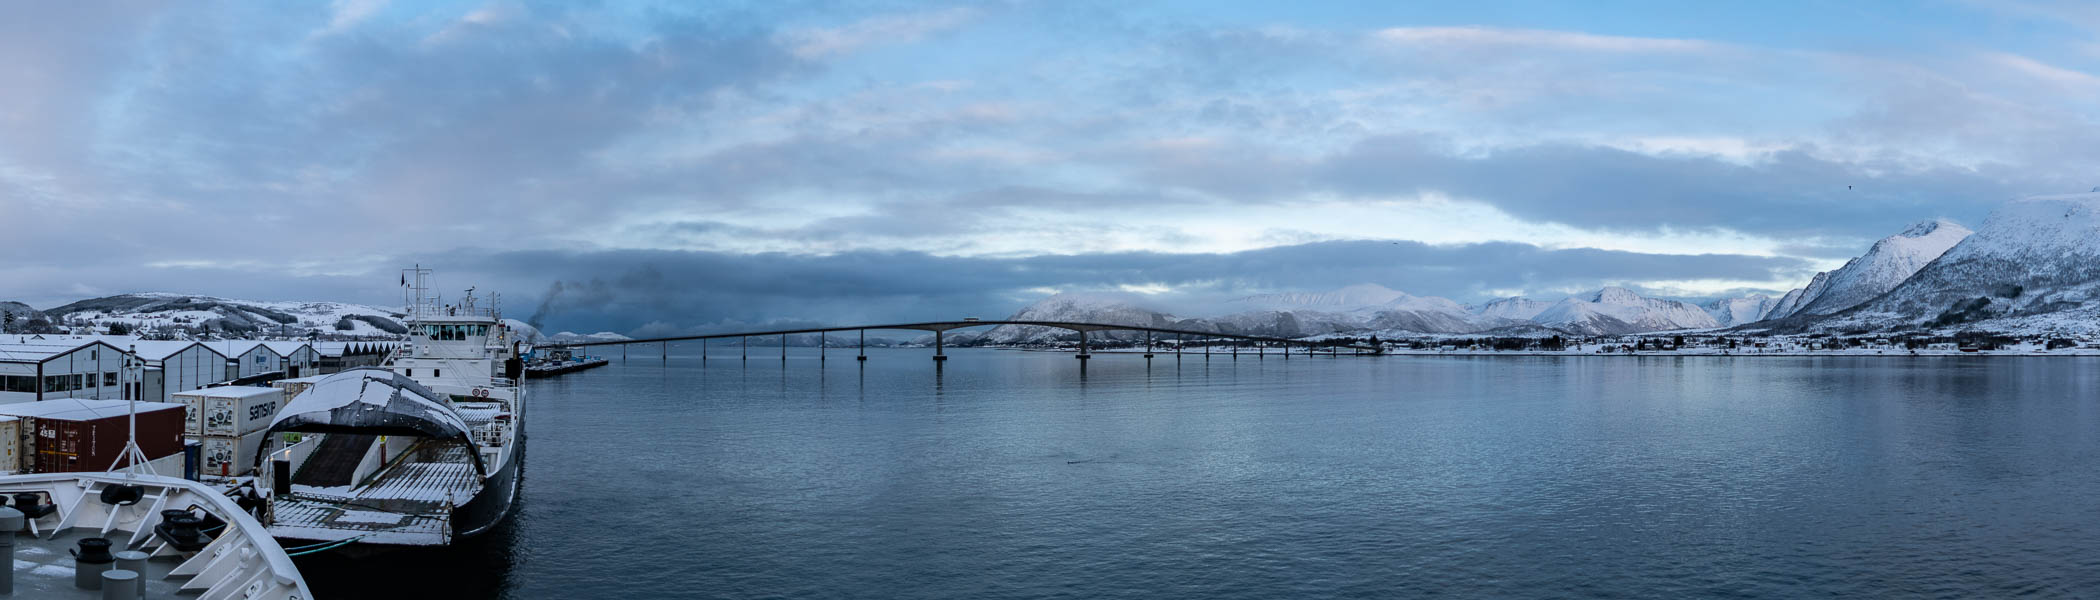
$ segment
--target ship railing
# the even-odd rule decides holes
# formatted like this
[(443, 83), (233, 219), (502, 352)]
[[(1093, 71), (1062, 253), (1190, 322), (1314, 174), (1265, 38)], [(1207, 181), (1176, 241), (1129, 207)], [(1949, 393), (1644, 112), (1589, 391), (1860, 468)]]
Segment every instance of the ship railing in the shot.
[(433, 304), (422, 304), (408, 307), (408, 316), (421, 318), (464, 317), (484, 317), (493, 318), (497, 316), (496, 308), (482, 306), (444, 306)]

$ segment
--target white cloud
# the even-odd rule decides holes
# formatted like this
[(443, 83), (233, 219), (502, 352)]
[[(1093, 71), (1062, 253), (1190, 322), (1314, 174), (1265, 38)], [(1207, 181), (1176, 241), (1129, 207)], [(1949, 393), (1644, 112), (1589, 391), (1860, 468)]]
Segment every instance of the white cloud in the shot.
[(1994, 64), (2014, 71), (2029, 77), (2070, 91), (2088, 93), (2100, 90), (2100, 77), (2086, 72), (2051, 65), (2020, 55), (2001, 52), (1992, 52), (1985, 55), (1987, 60)]
[(977, 17), (977, 11), (965, 6), (900, 15), (888, 15), (869, 18), (841, 26), (826, 28), (810, 28), (787, 32), (782, 36), (790, 43), (796, 56), (806, 59), (816, 59), (850, 53), (865, 47), (878, 44), (902, 44), (914, 42), (929, 35), (956, 28)]
[(1716, 49), (1720, 46), (1711, 42), (1687, 39), (1613, 36), (1564, 31), (1463, 26), (1459, 27), (1398, 27), (1379, 30), (1374, 35), (1377, 40), (1392, 44), (1446, 46), (1491, 46), (1528, 47), (1601, 52), (1698, 52)]
[(343, 32), (363, 22), (387, 6), (391, 0), (334, 0), (331, 4), (331, 17), (329, 23), (321, 30), (315, 33), (316, 36), (324, 36)]

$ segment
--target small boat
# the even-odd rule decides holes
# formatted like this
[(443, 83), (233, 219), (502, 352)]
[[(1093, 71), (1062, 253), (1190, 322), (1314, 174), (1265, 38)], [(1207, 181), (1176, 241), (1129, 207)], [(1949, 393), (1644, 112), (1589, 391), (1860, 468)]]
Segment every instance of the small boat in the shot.
[(10, 508), (0, 511), (0, 525), (19, 518), (27, 534), (14, 534), (11, 589), (0, 592), (22, 598), (105, 598), (103, 586), (135, 586), (148, 598), (304, 600), (314, 597), (290, 557), (251, 514), (226, 493), (193, 481), (144, 473), (76, 472), (0, 476), (0, 496)]
[(526, 378), (545, 378), (602, 366), (609, 364), (608, 359), (576, 354), (573, 350), (566, 348), (534, 349), (532, 358), (526, 364), (524, 370)]

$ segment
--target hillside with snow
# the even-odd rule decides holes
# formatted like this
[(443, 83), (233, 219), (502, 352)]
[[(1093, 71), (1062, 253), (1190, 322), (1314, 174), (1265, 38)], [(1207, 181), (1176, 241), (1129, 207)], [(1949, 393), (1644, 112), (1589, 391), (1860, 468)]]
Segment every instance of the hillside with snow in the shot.
[(2100, 192), (2030, 197), (2012, 201), (1992, 212), (1982, 226), (1886, 293), (1852, 309), (1812, 321), (1811, 327), (1824, 330), (1957, 329), (2087, 335), (2100, 334)]
[[(611, 332), (601, 332), (585, 334), (564, 331), (542, 338), (542, 341), (553, 343), (576, 343), (621, 341), (634, 339), (628, 336)], [(526, 325), (531, 335), (538, 336), (538, 330), (529, 330), (530, 325)]]
[[(1609, 288), (1555, 302), (1508, 298), (1469, 307), (1441, 297), (1415, 296), (1368, 283), (1324, 292), (1270, 294), (1245, 297), (1214, 307), (1215, 316), (1180, 316), (1145, 306), (1143, 298), (1126, 294), (1057, 294), (1022, 309), (1004, 320), (1119, 324), (1268, 337), (1299, 338), (1334, 335), (1395, 337), (1415, 335), (1612, 335), (1655, 331), (1714, 328), (1722, 325), (1703, 308), (1681, 301), (1645, 297), (1624, 288)], [(1071, 331), (1041, 326), (1002, 325), (983, 333), (963, 332), (949, 336), (957, 344), (1038, 344), (1076, 338)], [(1090, 334), (1096, 339), (1136, 340), (1143, 335), (1125, 331)]]
[(1671, 330), (1716, 328), (1721, 325), (1705, 310), (1689, 302), (1645, 297), (1625, 288), (1607, 287), (1596, 292), (1567, 298), (1553, 305), (1530, 319), (1533, 323), (1552, 329), (1583, 335), (1616, 335)]
[(86, 326), (101, 329), (116, 323), (143, 334), (164, 333), (181, 337), (197, 334), (303, 336), (311, 334), (347, 337), (388, 337), (407, 332), (395, 312), (370, 306), (333, 302), (262, 302), (202, 296), (159, 293), (135, 293), (82, 300), (44, 311), (52, 322), (64, 326)]
[(1723, 327), (1730, 327), (1764, 320), (1778, 304), (1779, 300), (1760, 294), (1753, 294), (1741, 297), (1718, 299), (1699, 305)]
[(1816, 274), (1807, 286), (1788, 292), (1764, 318), (1831, 314), (1859, 305), (1893, 289), (1973, 233), (1961, 225), (1943, 219), (1917, 223), (1897, 234), (1877, 241), (1866, 253), (1849, 261), (1839, 269)]

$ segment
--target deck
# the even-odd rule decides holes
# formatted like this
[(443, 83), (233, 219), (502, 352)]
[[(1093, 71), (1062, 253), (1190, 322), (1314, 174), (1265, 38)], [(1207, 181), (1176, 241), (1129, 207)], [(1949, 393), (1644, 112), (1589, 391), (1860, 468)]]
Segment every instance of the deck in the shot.
[(424, 442), (362, 487), (339, 486), (325, 487), (294, 485), (291, 494), (274, 500), (275, 522), (270, 528), (273, 537), (323, 541), (358, 537), (361, 542), (400, 545), (443, 545), (450, 539), (449, 522), (453, 508), (471, 499), (481, 486), (466, 446), (455, 443)]

